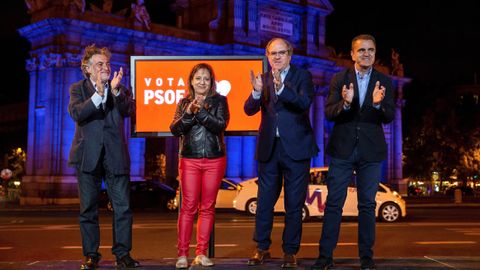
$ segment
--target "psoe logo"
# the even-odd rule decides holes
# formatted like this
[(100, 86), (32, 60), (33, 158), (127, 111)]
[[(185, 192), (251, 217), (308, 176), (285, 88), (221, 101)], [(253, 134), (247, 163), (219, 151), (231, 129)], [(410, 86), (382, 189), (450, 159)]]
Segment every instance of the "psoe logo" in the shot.
[[(180, 77), (177, 81), (175, 78), (167, 78), (164, 80), (161, 78), (156, 78), (152, 83), (152, 78), (144, 78), (145, 87), (160, 87), (154, 90), (152, 89), (144, 89), (144, 104), (148, 105), (152, 102), (157, 105), (161, 105), (165, 104), (169, 105), (176, 104), (186, 95), (185, 83), (184, 79)], [(231, 83), (227, 80), (223, 80), (219, 81), (216, 81), (216, 90), (220, 95), (227, 96), (231, 90)]]
[(227, 96), (231, 90), (231, 83), (227, 80), (222, 80), (217, 82), (216, 83), (216, 90), (219, 94), (223, 96)]

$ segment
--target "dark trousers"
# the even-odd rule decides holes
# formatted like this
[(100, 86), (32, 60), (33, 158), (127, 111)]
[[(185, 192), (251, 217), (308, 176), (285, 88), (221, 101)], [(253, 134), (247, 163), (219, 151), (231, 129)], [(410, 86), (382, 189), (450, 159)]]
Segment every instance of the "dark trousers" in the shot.
[(98, 205), (102, 179), (105, 179), (108, 194), (113, 206), (113, 219), (112, 228), (113, 234), (112, 253), (118, 258), (125, 256), (131, 251), (132, 241), (132, 227), (133, 219), (130, 207), (129, 191), (130, 181), (129, 175), (114, 175), (107, 169), (104, 152), (102, 154), (96, 168), (93, 172), (83, 172), (81, 169), (77, 169), (78, 185), (80, 204), (80, 210), (79, 221), (82, 240), (83, 256), (99, 256), (98, 250), (100, 245), (100, 234), (98, 214)]
[(352, 179), (354, 169), (357, 174), (356, 182), (357, 186), (358, 209), (359, 213), (358, 220), (358, 245), (360, 258), (366, 256), (373, 257), (373, 247), (375, 239), (375, 215), (376, 201), (375, 199), (381, 174), (381, 162), (368, 162), (360, 159), (356, 147), (351, 156), (347, 159), (331, 158), (328, 171), (327, 186), (328, 192), (323, 221), (322, 233), (320, 241), (320, 256), (327, 257), (332, 257), (333, 253), (338, 241), (340, 227), (343, 209), (347, 193), (348, 186)]
[(305, 202), (308, 185), (310, 163), (310, 159), (297, 161), (290, 158), (285, 151), (278, 137), (275, 142), (273, 153), (269, 161), (265, 162), (259, 162), (258, 201), (257, 200), (256, 225), (254, 235), (254, 239), (257, 243), (257, 247), (262, 250), (268, 250), (271, 244), (271, 233), (273, 224), (274, 212), (274, 208), (282, 189), (282, 179), (284, 182), (284, 201), (286, 213), (285, 216), (285, 225), (282, 238), (283, 242), (282, 248), (285, 253), (292, 254), (296, 254), (300, 246), (302, 231), (302, 208)]

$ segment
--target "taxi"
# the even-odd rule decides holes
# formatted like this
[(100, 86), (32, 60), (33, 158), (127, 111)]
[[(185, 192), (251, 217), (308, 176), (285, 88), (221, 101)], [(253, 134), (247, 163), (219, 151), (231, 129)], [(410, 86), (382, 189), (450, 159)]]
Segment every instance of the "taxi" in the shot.
[[(233, 208), (233, 201), (236, 197), (242, 188), (242, 184), (237, 183), (233, 180), (223, 178), (221, 182), (219, 190), (217, 196), (215, 208)], [(181, 193), (179, 189), (177, 189), (176, 196), (167, 202), (167, 209), (171, 211), (177, 210), (180, 203), (180, 197)]]
[[(310, 180), (307, 194), (304, 206), (302, 212), (302, 219), (306, 220), (311, 217), (320, 217), (324, 215), (325, 204), (328, 192), (325, 182), (328, 171), (328, 167), (321, 167), (310, 169)], [(376, 196), (376, 215), (381, 221), (388, 222), (395, 222), (406, 216), (406, 204), (401, 195), (384, 184), (380, 182)], [(256, 213), (257, 203), (258, 178), (252, 178), (241, 183), (242, 187), (233, 201), (233, 208), (241, 211), (245, 211), (253, 215)], [(357, 201), (357, 190), (354, 184), (354, 178), (348, 189), (347, 196), (343, 210), (343, 216), (358, 216)], [(285, 212), (284, 205), (284, 195), (283, 188), (274, 209), (275, 212)]]

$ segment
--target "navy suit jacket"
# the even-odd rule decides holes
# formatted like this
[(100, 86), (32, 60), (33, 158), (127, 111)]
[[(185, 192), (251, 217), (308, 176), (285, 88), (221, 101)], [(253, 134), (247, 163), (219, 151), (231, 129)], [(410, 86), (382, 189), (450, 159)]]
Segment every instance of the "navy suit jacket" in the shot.
[(253, 115), (261, 110), (261, 122), (259, 130), (259, 136), (257, 139), (256, 159), (264, 163), (270, 159), (272, 152), (276, 135), (276, 127), (278, 127), (281, 142), (285, 150), (290, 157), (295, 160), (303, 160), (308, 159), (317, 155), (318, 150), (309, 118), (309, 109), (314, 95), (314, 91), (312, 77), (309, 71), (291, 66), (283, 82), (284, 86), (282, 93), (277, 97), (274, 91), (273, 82), (273, 76), (271, 72), (262, 74), (263, 87), (262, 91), (261, 98), (256, 101), (251, 94), (244, 104), (244, 110), (247, 115)]
[[(356, 145), (360, 157), (369, 162), (379, 162), (387, 158), (387, 146), (385, 140), (382, 124), (390, 123), (394, 118), (395, 109), (394, 102), (394, 90), (390, 78), (374, 69), (372, 71), (363, 105), (360, 108), (358, 86), (356, 78), (355, 69), (352, 67), (334, 75), (331, 82), (325, 110), (326, 118), (335, 123), (327, 146), (326, 153), (336, 158), (347, 159), (352, 153)], [(386, 93), (379, 110), (373, 107), (373, 91), (377, 80), (381, 85), (386, 87)], [(343, 106), (342, 89), (344, 85), (348, 86), (352, 82), (354, 86), (354, 96), (350, 110), (344, 110)]]
[(113, 173), (117, 175), (130, 174), (130, 159), (128, 149), (128, 145), (124, 133), (124, 118), (133, 115), (135, 109), (135, 105), (131, 91), (122, 85), (120, 85), (120, 94), (115, 97), (110, 89), (109, 91), (105, 110), (97, 109), (91, 99), (91, 96), (95, 93), (95, 89), (89, 78), (85, 79), (73, 84), (70, 88), (70, 99), (68, 107), (69, 114), (75, 122), (75, 133), (70, 152), (69, 159), (69, 165), (73, 166), (85, 172), (92, 172), (98, 164), (103, 146), (105, 149), (105, 156), (108, 168)]

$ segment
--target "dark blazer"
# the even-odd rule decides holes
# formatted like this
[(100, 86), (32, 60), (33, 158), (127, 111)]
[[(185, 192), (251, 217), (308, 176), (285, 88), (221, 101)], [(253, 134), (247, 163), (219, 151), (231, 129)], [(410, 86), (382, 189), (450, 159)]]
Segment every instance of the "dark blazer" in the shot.
[[(373, 162), (379, 162), (387, 158), (387, 146), (385, 140), (382, 124), (390, 123), (394, 118), (395, 109), (394, 102), (394, 90), (390, 78), (374, 69), (372, 71), (364, 102), (361, 108), (359, 104), (359, 93), (354, 66), (334, 75), (330, 85), (329, 94), (325, 110), (326, 118), (335, 123), (327, 146), (326, 153), (336, 158), (347, 159), (352, 153), (356, 144), (358, 147), (358, 152), (366, 161)], [(344, 85), (348, 86), (351, 82), (354, 86), (354, 96), (350, 110), (344, 110), (341, 92)], [(386, 91), (385, 96), (381, 104), (379, 109), (373, 108), (373, 90), (377, 81), (380, 81), (381, 86), (386, 86)]]
[(184, 98), (178, 103), (174, 118), (170, 126), (170, 130), (174, 136), (181, 137), (180, 142), (180, 157), (189, 158), (216, 158), (225, 156), (226, 150), (224, 139), (224, 132), (228, 124), (230, 116), (228, 107), (227, 98), (218, 94), (205, 98), (205, 105), (199, 110), (197, 114), (187, 114), (186, 110), (191, 101), (189, 98)]
[(108, 93), (107, 101), (105, 110), (96, 108), (94, 104), (91, 100), (91, 96), (95, 93), (95, 89), (89, 78), (85, 79), (73, 84), (70, 88), (70, 99), (68, 107), (69, 114), (75, 122), (75, 133), (70, 152), (69, 159), (69, 165), (74, 166), (85, 172), (91, 172), (95, 169), (103, 147), (105, 148), (105, 156), (109, 170), (116, 175), (129, 174), (130, 170), (130, 159), (128, 149), (128, 145), (124, 133), (124, 118), (132, 116), (135, 110), (135, 105), (131, 91), (122, 85), (120, 85), (120, 93), (117, 97), (112, 94), (111, 87)]
[(276, 134), (276, 128), (278, 124), (280, 140), (285, 150), (290, 157), (295, 160), (305, 160), (317, 155), (318, 150), (309, 118), (309, 109), (314, 95), (314, 91), (312, 77), (309, 71), (303, 69), (299, 69), (291, 65), (288, 73), (284, 81), (284, 88), (281, 94), (277, 97), (274, 91), (273, 82), (273, 76), (271, 72), (262, 74), (263, 87), (261, 98), (256, 101), (251, 94), (244, 104), (244, 110), (247, 115), (253, 115), (261, 110), (261, 121), (257, 143), (256, 156), (257, 160), (264, 162), (268, 161), (272, 152)]

